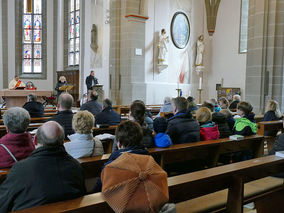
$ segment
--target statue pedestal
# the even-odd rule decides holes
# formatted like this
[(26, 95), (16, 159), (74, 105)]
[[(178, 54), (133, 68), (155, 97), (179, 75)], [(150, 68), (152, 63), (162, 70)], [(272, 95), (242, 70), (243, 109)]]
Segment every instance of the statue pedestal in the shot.
[(158, 64), (157, 66), (159, 74), (160, 73), (169, 66), (166, 64)]
[(104, 95), (103, 85), (98, 84), (93, 86), (93, 91), (97, 92), (98, 96), (98, 100), (97, 100), (101, 105), (103, 103)]

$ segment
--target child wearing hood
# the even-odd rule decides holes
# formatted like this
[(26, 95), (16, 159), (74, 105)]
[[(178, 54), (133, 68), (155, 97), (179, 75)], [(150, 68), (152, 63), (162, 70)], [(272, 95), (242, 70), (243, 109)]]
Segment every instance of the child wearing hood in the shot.
[(153, 125), (155, 134), (155, 143), (156, 147), (161, 147), (163, 148), (168, 147), (172, 145), (172, 143), (171, 139), (168, 134), (165, 133), (167, 129), (167, 120), (163, 117), (157, 117), (154, 121)]

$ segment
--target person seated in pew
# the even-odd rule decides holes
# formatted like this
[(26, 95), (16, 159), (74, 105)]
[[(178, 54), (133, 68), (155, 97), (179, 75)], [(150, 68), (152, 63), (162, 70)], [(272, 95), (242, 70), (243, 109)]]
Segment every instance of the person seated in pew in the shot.
[(229, 107), (229, 102), (225, 97), (221, 97), (219, 100), (219, 104), (222, 110), (223, 109), (228, 109)]
[(131, 104), (130, 109), (130, 114), (129, 119), (135, 121), (141, 125), (143, 132), (143, 138), (142, 142), (144, 146), (148, 148), (153, 147), (154, 147), (154, 139), (152, 133), (152, 129), (151, 129), (146, 121), (146, 115), (145, 117), (146, 108), (143, 102), (139, 101), (135, 101)]
[(233, 134), (243, 135), (244, 136), (248, 136), (256, 134), (257, 130), (257, 126), (255, 121), (254, 118), (255, 114), (252, 112), (253, 108), (251, 104), (247, 102), (243, 101), (237, 104), (237, 114), (241, 117), (236, 119), (235, 124), (233, 128)]
[(219, 133), (220, 131), (220, 137), (218, 138), (226, 138), (230, 136), (231, 134), (232, 136), (232, 130), (230, 128), (225, 115), (219, 112), (216, 112), (212, 114), (212, 120), (218, 127)]
[(160, 117), (160, 113), (163, 112), (173, 112), (173, 107), (171, 103), (171, 98), (169, 97), (165, 97), (164, 99), (164, 103), (162, 107), (161, 107), (159, 112), (157, 116), (155, 117)]
[(241, 99), (240, 95), (236, 94), (233, 96), (233, 100), (229, 107), (229, 110), (236, 110), (237, 108), (238, 103), (242, 100)]
[(76, 113), (73, 117), (72, 124), (75, 134), (68, 136), (70, 140), (70, 142), (68, 142), (64, 143), (64, 146), (68, 154), (69, 154), (74, 158), (80, 158), (93, 156), (102, 155), (104, 154), (103, 146), (100, 140), (96, 138), (93, 137), (92, 130), (94, 122), (94, 116), (89, 112), (85, 110), (86, 111), (80, 111)]
[(210, 102), (213, 104), (214, 108), (214, 112), (218, 112), (222, 109), (221, 108), (218, 104), (217, 100), (215, 98), (211, 98), (213, 99), (210, 99)]
[(34, 143), (36, 148), (29, 157), (15, 164), (10, 171), (5, 181), (0, 186), (0, 212), (7, 212), (19, 210), (48, 203), (56, 202), (75, 198), (83, 196), (86, 192), (84, 179), (83, 170), (79, 162), (70, 156), (65, 150), (63, 145), (64, 139), (64, 129), (56, 122), (50, 121), (43, 124), (38, 130), (34, 139)]
[(146, 108), (146, 107), (145, 103), (141, 100), (136, 100), (132, 102), (135, 103), (140, 103), (144, 105), (145, 107), (145, 121), (150, 129), (153, 131), (153, 123), (152, 114), (150, 110)]
[(214, 103), (212, 103), (205, 101), (202, 106), (207, 108), (211, 111), (212, 115), (212, 121), (216, 124), (218, 125), (218, 129), (220, 133), (220, 138), (225, 138), (230, 136), (231, 134), (232, 136), (232, 129), (231, 131), (229, 125), (225, 116), (219, 112), (214, 112), (215, 108), (213, 104)]
[(198, 108), (195, 102), (194, 101), (195, 99), (191, 96), (190, 95), (187, 99), (188, 103), (188, 110), (191, 111), (192, 114), (196, 113), (196, 110), (198, 110)]
[[(263, 121), (276, 121), (282, 119), (282, 116), (278, 102), (273, 100), (270, 100), (266, 107), (266, 111), (262, 120)], [(269, 130), (271, 131), (266, 131), (264, 132), (264, 136), (276, 136), (276, 135), (278, 131), (276, 130), (277, 131)]]
[(193, 118), (191, 112), (187, 110), (188, 106), (188, 104), (187, 100), (183, 97), (177, 97), (172, 100), (173, 104), (174, 112), (174, 116), (169, 119), (168, 120), (168, 125), (166, 133), (167, 134), (169, 135), (173, 143), (174, 144), (178, 144), (194, 142), (200, 141), (200, 128), (198, 122), (194, 119)]
[(114, 125), (118, 125), (121, 121), (121, 117), (118, 113), (114, 111), (112, 107), (112, 103), (110, 99), (105, 99), (103, 102), (102, 108), (102, 112), (98, 113), (96, 116), (95, 121), (95, 125), (100, 124)]
[(59, 97), (57, 106), (58, 110), (58, 113), (53, 116), (48, 120), (51, 121), (55, 121), (59, 123), (64, 129), (65, 135), (65, 139), (68, 139), (67, 136), (75, 133), (72, 127), (72, 125), (73, 113), (71, 109), (74, 101), (73, 96), (68, 93), (62, 93)]
[(222, 113), (225, 117), (227, 122), (230, 130), (232, 133), (235, 122), (235, 119), (233, 117), (232, 112), (231, 114), (230, 110), (226, 109), (223, 109), (219, 112)]
[[(152, 156), (133, 154), (125, 152), (117, 160), (109, 164), (103, 169), (101, 177), (102, 177), (102, 193), (106, 201), (115, 212), (149, 212), (172, 213), (176, 213), (175, 204), (167, 204), (169, 197), (167, 179), (167, 174), (155, 161)], [(130, 189), (131, 193), (127, 190), (124, 189)]]
[(172, 145), (172, 143), (171, 139), (168, 134), (165, 133), (167, 129), (167, 120), (163, 117), (159, 117), (155, 119), (154, 122), (153, 127), (154, 125), (155, 139), (155, 143), (156, 147), (168, 147)]
[(200, 139), (201, 141), (210, 140), (219, 139), (220, 135), (220, 133), (218, 129), (218, 125), (215, 124), (212, 120), (212, 115), (210, 111), (207, 107), (202, 107), (198, 109), (196, 113), (196, 118), (200, 125)]
[(27, 110), (32, 118), (35, 117), (44, 117), (44, 107), (42, 103), (41, 102), (37, 102), (37, 98), (36, 95), (32, 94), (29, 94), (27, 97), (27, 101), (23, 106), (23, 108)]
[(102, 110), (102, 106), (101, 104), (97, 102), (98, 96), (97, 92), (95, 91), (93, 91), (90, 96), (91, 100), (84, 104), (80, 107), (80, 110), (86, 110), (90, 112), (95, 116), (101, 112)]
[[(102, 169), (107, 165), (109, 164), (118, 158), (124, 152), (137, 154), (148, 155), (149, 153), (145, 147), (142, 142), (143, 140), (143, 131), (141, 127), (138, 122), (132, 121), (128, 120), (130, 121), (125, 121), (120, 123), (116, 130), (115, 134), (117, 143), (118, 150), (112, 153), (108, 160), (108, 162), (104, 165)], [(100, 192), (102, 188), (102, 184), (101, 180), (99, 175), (99, 177), (94, 187), (93, 192)]]
[(7, 134), (0, 139), (0, 169), (5, 168), (12, 167), (16, 162), (28, 157), (34, 149), (34, 146), (32, 142), (32, 137), (27, 131), (30, 121), (30, 116), (28, 112), (24, 109), (20, 107), (14, 107), (8, 109), (4, 114), (3, 118), (3, 122), (7, 130)]

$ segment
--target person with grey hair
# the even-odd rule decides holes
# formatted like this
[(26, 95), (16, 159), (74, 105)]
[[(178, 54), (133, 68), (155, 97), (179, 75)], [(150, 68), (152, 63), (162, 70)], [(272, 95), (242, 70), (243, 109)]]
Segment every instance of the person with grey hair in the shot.
[(95, 91), (93, 91), (90, 95), (91, 100), (90, 100), (81, 106), (80, 110), (86, 110), (90, 112), (95, 116), (102, 111), (102, 106), (101, 104), (97, 102), (98, 96), (97, 92)]
[(86, 191), (85, 187), (83, 170), (79, 163), (66, 152), (63, 145), (64, 139), (64, 129), (56, 122), (50, 121), (43, 124), (37, 131), (34, 141), (36, 148), (32, 153), (30, 157), (15, 164), (10, 171), (6, 179), (0, 186), (0, 212), (7, 212), (19, 210), (48, 203), (61, 201), (76, 198), (84, 195)]
[(114, 111), (112, 107), (112, 103), (110, 99), (105, 99), (103, 102), (102, 110), (103, 111), (96, 115), (95, 120), (95, 125), (100, 124), (114, 125), (118, 125), (121, 121), (121, 117), (118, 113)]
[(160, 113), (163, 112), (173, 112), (173, 107), (171, 103), (171, 98), (169, 97), (165, 97), (164, 99), (164, 103), (162, 107), (161, 106), (160, 111), (156, 117), (160, 117)]
[(68, 139), (67, 136), (70, 135), (74, 134), (74, 129), (73, 131), (72, 125), (73, 113), (71, 109), (74, 101), (73, 96), (68, 93), (63, 93), (59, 96), (58, 101), (57, 107), (58, 109), (58, 113), (49, 119), (49, 121), (55, 121), (59, 123), (64, 129), (65, 135), (65, 139)]
[(34, 146), (32, 142), (32, 138), (30, 134), (26, 132), (30, 122), (30, 116), (28, 112), (24, 109), (19, 107), (15, 107), (7, 110), (3, 117), (3, 121), (7, 131), (7, 134), (0, 139), (0, 168), (7, 168), (12, 166), (16, 162), (25, 158), (29, 156), (32, 151), (34, 150)]
[(27, 110), (32, 118), (35, 117), (44, 117), (44, 107), (42, 103), (37, 101), (37, 96), (33, 94), (29, 94), (27, 97), (27, 101), (24, 105), (23, 108)]

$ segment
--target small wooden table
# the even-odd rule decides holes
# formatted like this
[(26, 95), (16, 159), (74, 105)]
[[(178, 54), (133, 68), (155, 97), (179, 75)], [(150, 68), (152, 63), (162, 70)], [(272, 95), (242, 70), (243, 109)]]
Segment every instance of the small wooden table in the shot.
[(41, 97), (46, 96), (51, 96), (52, 92), (51, 91), (35, 90), (15, 90), (3, 89), (5, 90), (0, 90), (0, 96), (5, 97), (6, 105), (7, 108), (19, 106), (17, 107), (21, 107), (26, 103), (27, 99), (27, 95), (32, 94), (36, 95), (38, 99), (37, 101), (42, 102)]

